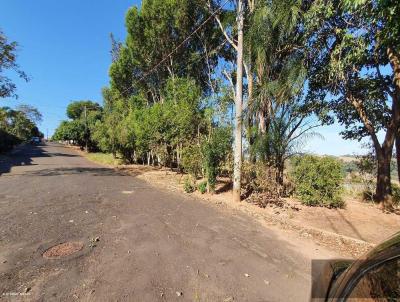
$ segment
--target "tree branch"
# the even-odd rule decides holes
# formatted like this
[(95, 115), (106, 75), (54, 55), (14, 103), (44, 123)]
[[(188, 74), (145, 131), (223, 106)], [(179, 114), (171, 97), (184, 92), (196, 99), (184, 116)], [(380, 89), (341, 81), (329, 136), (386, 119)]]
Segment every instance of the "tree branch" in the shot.
[(317, 125), (313, 125), (303, 130), (297, 135), (290, 139), (289, 138), (289, 142), (291, 142), (295, 140), (301, 136), (305, 133), (309, 131), (314, 128), (320, 127), (323, 124), (315, 124)]
[[(229, 35), (224, 28), (221, 21), (220, 20), (219, 16), (216, 14), (214, 17), (223, 34), (227, 40), (236, 51), (238, 50), (238, 48), (236, 44), (233, 40), (233, 38), (229, 36)], [(207, 5), (210, 11), (211, 11), (211, 4), (209, 0)]]
[(359, 116), (364, 125), (368, 132), (375, 146), (375, 148), (379, 148), (380, 150), (381, 146), (377, 137), (376, 132), (370, 120), (369, 120), (361, 101), (350, 95), (351, 96), (346, 96), (347, 101), (352, 104)]
[(222, 72), (223, 74), (229, 82), (231, 87), (234, 99), (236, 99), (236, 96), (235, 87), (233, 83), (232, 77), (228, 74), (226, 70), (224, 69)]

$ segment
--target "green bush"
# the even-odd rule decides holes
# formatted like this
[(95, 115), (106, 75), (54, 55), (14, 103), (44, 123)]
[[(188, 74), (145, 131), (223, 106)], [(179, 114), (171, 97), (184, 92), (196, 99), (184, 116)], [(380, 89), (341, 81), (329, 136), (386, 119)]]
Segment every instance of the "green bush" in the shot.
[(186, 177), (184, 183), (184, 191), (187, 193), (193, 193), (195, 190), (195, 186), (189, 177)]
[(203, 141), (201, 145), (201, 151), (203, 163), (203, 168), (205, 172), (205, 176), (207, 180), (207, 188), (209, 192), (213, 193), (215, 190), (216, 181), (222, 165), (226, 159), (231, 149), (232, 143), (232, 138), (231, 129), (228, 127), (220, 127), (213, 129), (212, 133), (208, 139)]
[(344, 202), (341, 197), (343, 178), (341, 163), (333, 158), (329, 157), (320, 157), (308, 155), (299, 157), (293, 159), (293, 170), (291, 174), (295, 187), (295, 192), (296, 194), (304, 204), (311, 206), (321, 206), (331, 208), (339, 208), (344, 206)]
[(207, 181), (205, 181), (201, 182), (198, 186), (198, 190), (202, 193), (200, 194), (203, 194), (207, 192)]
[(195, 178), (196, 178), (202, 174), (202, 157), (201, 153), (200, 146), (194, 143), (184, 148), (183, 147), (182, 158), (182, 163), (181, 163), (185, 171), (191, 175)]

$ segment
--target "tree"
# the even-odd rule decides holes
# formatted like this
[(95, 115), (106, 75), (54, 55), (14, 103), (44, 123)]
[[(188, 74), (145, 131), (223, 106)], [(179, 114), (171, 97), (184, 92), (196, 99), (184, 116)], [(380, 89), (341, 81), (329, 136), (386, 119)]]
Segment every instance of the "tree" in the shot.
[[(391, 196), (390, 165), (394, 141), (399, 128), (400, 118), (400, 74), (399, 55), (398, 24), (395, 13), (399, 11), (399, 1), (362, 1), (317, 1), (313, 3), (306, 26), (311, 34), (308, 40), (309, 46), (310, 99), (318, 99), (324, 102), (328, 102), (335, 113), (339, 122), (345, 126), (346, 130), (341, 133), (345, 139), (361, 139), (368, 136), (373, 143), (378, 163), (377, 184), (375, 198), (383, 207), (388, 209), (392, 207)], [(378, 131), (385, 131), (384, 142), (380, 142), (377, 135)]]
[[(41, 115), (39, 111), (35, 108), (31, 106), (27, 105), (22, 105), (14, 109), (6, 107), (0, 107), (0, 151), (6, 151), (10, 149), (15, 145), (21, 142), (29, 140), (33, 136), (43, 137), (43, 134), (39, 130), (37, 126), (37, 122), (41, 120)], [(17, 109), (20, 108), (21, 110)]]
[(82, 147), (85, 145), (85, 126), (82, 122), (81, 120), (74, 120), (70, 121), (62, 121), (60, 125), (56, 129), (52, 139), (54, 140), (67, 141), (72, 141), (76, 144)]
[(29, 79), (27, 75), (22, 71), (16, 61), (17, 56), (16, 53), (18, 45), (16, 42), (9, 42), (7, 38), (0, 28), (0, 98), (13, 97), (17, 98), (16, 90), (16, 86), (11, 79), (4, 75), (4, 70), (12, 70), (17, 73), (18, 77), (22, 78), (23, 80), (28, 81)]
[(250, 154), (250, 160), (253, 164), (257, 161), (267, 169), (274, 168), (277, 177), (276, 182), (282, 186), (285, 161), (300, 149), (302, 141), (311, 134), (311, 130), (323, 123), (332, 122), (327, 115), (326, 106), (304, 98), (304, 92), (307, 88), (305, 63), (306, 53), (305, 44), (307, 33), (304, 28), (304, 17), (308, 9), (302, 1), (284, 0), (266, 2), (260, 1), (254, 1), (251, 6), (245, 41), (248, 51), (245, 58), (245, 66), (248, 85), (247, 94), (248, 95), (246, 113), (247, 119), (247, 137)]
[(250, 151), (259, 164), (272, 167), (276, 170), (276, 181), (278, 185), (283, 186), (284, 182), (284, 171), (286, 161), (294, 155), (300, 153), (305, 141), (311, 137), (318, 135), (313, 129), (320, 126), (322, 120), (328, 120), (326, 113), (306, 102), (301, 94), (290, 99), (280, 102), (273, 101), (270, 108), (268, 128), (263, 132), (256, 135), (255, 142)]
[(21, 104), (21, 105), (16, 106), (16, 110), (22, 112), (28, 119), (37, 124), (42, 122), (43, 117), (41, 113), (40, 113), (38, 109), (30, 105), (25, 104)]
[(234, 154), (233, 196), (233, 200), (239, 202), (241, 199), (241, 179), (242, 157), (242, 115), (243, 93), (243, 45), (244, 9), (244, 5), (242, 0), (238, 0), (238, 8), (237, 24), (238, 32), (237, 55), (237, 68), (235, 103), (235, 131)]
[(86, 112), (93, 111), (100, 111), (101, 109), (100, 105), (97, 103), (88, 100), (86, 101), (74, 101), (70, 103), (67, 107), (66, 113), (68, 117), (68, 118), (73, 119), (73, 120), (82, 118), (86, 109)]
[(86, 148), (87, 151), (99, 149), (94, 138), (93, 134), (98, 126), (97, 122), (102, 118), (102, 109), (100, 105), (91, 101), (76, 101), (69, 104), (66, 111), (67, 115), (71, 120), (62, 122), (53, 135), (53, 139), (60, 140), (72, 141), (81, 147), (81, 149)]
[(219, 55), (214, 49), (223, 47), (222, 33), (216, 31), (214, 22), (203, 23), (210, 15), (206, 7), (194, 0), (170, 0), (166, 1), (156, 0), (144, 0), (140, 7), (131, 7), (126, 16), (127, 39), (121, 44), (112, 39), (112, 63), (109, 70), (110, 84), (105, 101), (105, 113), (94, 134), (100, 142), (101, 132), (108, 137), (107, 144), (103, 139), (101, 145), (111, 150), (114, 154), (119, 153), (129, 161), (149, 163), (181, 168), (182, 153), (186, 144), (192, 143), (202, 132), (202, 98), (207, 97), (215, 86), (210, 76), (210, 71), (217, 67)]
[[(234, 84), (230, 75), (226, 71), (224, 74), (231, 83), (235, 102), (234, 137), (234, 150), (233, 154), (234, 159), (233, 178), (233, 201), (240, 202), (241, 198), (242, 146), (242, 136), (243, 84), (243, 64), (244, 26), (245, 11), (246, 5), (244, 0), (237, 0), (233, 2), (236, 4), (236, 26), (234, 26), (233, 22), (229, 22), (226, 29), (218, 14), (215, 14), (214, 17), (223, 35), (233, 49), (236, 60), (235, 72), (236, 74), (236, 85), (233, 89)], [(220, 11), (223, 5), (217, 2), (209, 0), (208, 2), (208, 6), (211, 11)], [(221, 10), (224, 17), (231, 16), (233, 15), (228, 11)], [(237, 42), (233, 36), (237, 32)]]
[(218, 62), (218, 55), (211, 53), (204, 57), (203, 53), (207, 50), (214, 48), (222, 42), (222, 35), (216, 33), (212, 22), (205, 23), (185, 44), (181, 45), (182, 41), (191, 34), (209, 14), (206, 8), (199, 4), (197, 0), (151, 0), (143, 0), (140, 8), (136, 7), (130, 8), (126, 16), (127, 37), (125, 43), (120, 47), (118, 59), (110, 66), (111, 89), (118, 91), (121, 97), (126, 98), (139, 92), (143, 92), (150, 103), (162, 102), (164, 97), (162, 92), (168, 78), (183, 78), (188, 77), (195, 80), (205, 94), (209, 89), (209, 82), (208, 71), (216, 66)]

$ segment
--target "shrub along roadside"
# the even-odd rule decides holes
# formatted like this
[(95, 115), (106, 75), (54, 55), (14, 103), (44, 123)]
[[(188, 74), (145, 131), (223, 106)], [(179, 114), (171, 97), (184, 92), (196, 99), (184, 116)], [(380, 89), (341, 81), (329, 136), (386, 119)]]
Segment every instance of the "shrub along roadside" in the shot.
[(184, 183), (184, 187), (183, 187), (185, 192), (188, 193), (192, 193), (196, 190), (195, 183), (194, 185), (193, 181), (190, 176), (187, 176), (185, 179)]
[(345, 204), (341, 196), (343, 189), (342, 185), (343, 181), (343, 177), (341, 163), (333, 158), (329, 157), (320, 157), (307, 155), (305, 156), (300, 156), (293, 159), (293, 169), (291, 173), (291, 177), (294, 183), (296, 196), (305, 204), (311, 206), (321, 206), (331, 208), (342, 208)]

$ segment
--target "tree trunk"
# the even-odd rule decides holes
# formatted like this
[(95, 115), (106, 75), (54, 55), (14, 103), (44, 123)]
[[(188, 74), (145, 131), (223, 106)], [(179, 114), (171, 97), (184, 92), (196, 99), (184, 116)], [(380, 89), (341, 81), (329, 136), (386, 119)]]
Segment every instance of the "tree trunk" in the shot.
[(392, 155), (392, 148), (386, 149), (388, 148), (383, 148), (376, 152), (377, 154), (378, 169), (377, 174), (377, 183), (376, 190), (375, 201), (380, 203), (383, 209), (389, 210), (393, 208), (392, 200), (391, 193), (392, 195), (391, 184), (390, 166)]
[(284, 181), (284, 163), (279, 162), (277, 165), (277, 176), (276, 180), (278, 185), (282, 187), (283, 187)]
[(393, 208), (391, 193), (390, 170), (390, 164), (392, 157), (393, 147), (400, 120), (399, 99), (395, 96), (392, 103), (392, 115), (391, 120), (387, 128), (384, 140), (382, 146), (380, 143), (377, 136), (376, 131), (372, 123), (369, 119), (364, 108), (361, 100), (357, 99), (350, 95), (348, 99), (354, 107), (363, 123), (370, 136), (373, 143), (378, 163), (377, 183), (376, 192), (374, 200), (380, 203), (382, 209), (392, 210)]
[[(249, 58), (248, 68), (245, 68), (248, 85), (247, 106), (247, 116), (248, 114), (247, 123), (247, 133), (249, 145), (250, 153), (250, 162), (255, 163), (256, 163), (256, 157), (254, 152), (253, 151), (253, 146), (255, 142), (255, 139), (253, 131), (253, 116), (252, 112), (253, 92), (254, 78), (252, 72), (251, 62)], [(250, 54), (249, 57), (251, 57), (251, 47), (249, 50)]]
[[(393, 102), (397, 102), (397, 105), (400, 101), (400, 61), (398, 53), (393, 49), (392, 48), (388, 48), (387, 52), (389, 59), (391, 65), (393, 70), (393, 81), (395, 85), (395, 88), (393, 96), (392, 95)], [(400, 182), (400, 129), (397, 129), (396, 134), (395, 142), (396, 152), (396, 156), (398, 172), (398, 178)]]
[(243, 85), (243, 36), (244, 14), (243, 0), (238, 0), (238, 11), (237, 15), (238, 35), (237, 60), (237, 73), (236, 88), (235, 111), (235, 134), (234, 157), (233, 194), (233, 201), (240, 202), (241, 198), (241, 177), (242, 155), (242, 107)]
[(400, 135), (399, 130), (396, 135), (395, 144), (396, 151), (396, 155), (397, 169), (399, 183), (400, 181)]
[(259, 134), (265, 134), (266, 132), (265, 114), (264, 110), (261, 109), (258, 113), (258, 126)]

